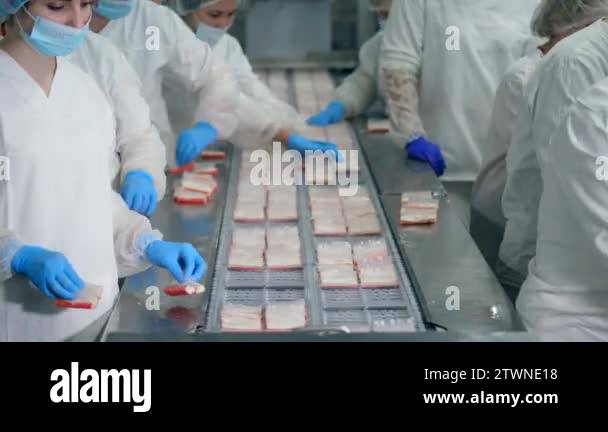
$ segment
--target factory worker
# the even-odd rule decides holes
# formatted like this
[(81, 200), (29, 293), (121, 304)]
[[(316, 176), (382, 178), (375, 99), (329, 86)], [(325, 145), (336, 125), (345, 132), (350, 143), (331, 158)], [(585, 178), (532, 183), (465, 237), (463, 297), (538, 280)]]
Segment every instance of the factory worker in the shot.
[[(247, 103), (257, 108), (244, 115), (248, 117), (255, 113), (259, 117), (253, 127), (240, 127), (232, 140), (235, 144), (259, 147), (269, 146), (274, 140), (287, 145), (314, 150), (323, 148), (296, 133), (306, 127), (305, 122), (293, 107), (279, 100), (255, 74), (237, 39), (227, 33), (233, 24), (239, 5), (239, 0), (171, 0), (166, 4), (182, 17), (187, 26), (195, 33), (197, 38), (206, 43), (212, 48), (213, 56), (216, 61), (230, 67), (238, 82), (240, 91), (247, 100), (241, 103)], [(184, 97), (180, 95), (179, 90), (169, 82), (164, 93), (169, 110), (169, 115), (175, 131), (186, 127), (194, 107), (184, 103)], [(263, 127), (257, 125), (269, 125)]]
[[(164, 197), (166, 189), (166, 151), (158, 132), (150, 121), (150, 110), (141, 92), (141, 84), (139, 78), (121, 52), (108, 40), (90, 31), (81, 47), (67, 58), (95, 80), (111, 104), (116, 122), (116, 150), (112, 163), (112, 176), (114, 188), (119, 191), (129, 208), (143, 215), (150, 217), (153, 213), (158, 202)], [(127, 10), (129, 2), (118, 2), (110, 4), (102, 3), (95, 8), (96, 13), (113, 16), (119, 16)]]
[[(228, 66), (214, 61), (209, 45), (197, 39), (195, 35), (173, 11), (148, 0), (99, 0), (98, 9), (108, 2), (129, 3), (129, 12), (123, 18), (115, 16), (104, 16), (95, 12), (91, 24), (92, 30), (109, 39), (122, 51), (142, 81), (144, 96), (150, 106), (152, 120), (159, 131), (167, 150), (168, 163), (182, 165), (195, 159), (205, 147), (219, 139), (230, 139), (242, 130), (253, 131), (271, 141), (273, 137), (273, 122), (261, 113), (259, 107), (241, 93), (236, 79)], [(181, 131), (177, 139), (168, 117), (167, 106), (162, 93), (164, 83), (180, 86), (184, 98), (179, 102), (194, 104), (192, 121), (188, 128)], [(335, 150), (335, 146), (313, 143), (307, 140), (298, 140), (289, 143), (289, 147), (303, 151), (307, 149)]]
[(537, 150), (539, 164), (544, 182), (538, 218), (538, 237), (536, 255), (529, 265), (529, 274), (522, 287), (517, 302), (517, 308), (527, 329), (540, 335), (543, 339), (562, 341), (608, 341), (608, 286), (604, 277), (608, 272), (608, 181), (606, 158), (608, 154), (608, 128), (606, 122), (608, 115), (608, 80), (606, 78), (577, 97), (557, 127), (551, 139)]
[(511, 65), (531, 50), (529, 23), (538, 1), (532, 0), (465, 0), (453, 1), (431, 0), (395, 1), (385, 28), (380, 64), (380, 78), (394, 130), (404, 136), (406, 154), (409, 158), (428, 162), (438, 176), (444, 176), (444, 184), (464, 222), (468, 225), (472, 184), (480, 171), (494, 97), (501, 78)]
[[(0, 184), (0, 279), (4, 284), (0, 306), (0, 340), (64, 340), (93, 327), (100, 329), (118, 294), (117, 278), (140, 270), (152, 263), (168, 269), (176, 279), (183, 281), (202, 277), (207, 265), (191, 245), (164, 242), (143, 216), (128, 210), (119, 197), (111, 190), (109, 164), (115, 150), (115, 126), (112, 112), (104, 95), (92, 78), (63, 58), (79, 48), (87, 35), (92, 12), (90, 2), (42, 0), (0, 0), (0, 21), (5, 21), (7, 33), (0, 43), (0, 149), (4, 164)], [(96, 308), (91, 310), (61, 309), (54, 306), (51, 300), (76, 298), (86, 283), (102, 287), (102, 296)], [(23, 284), (27, 279), (32, 285)]]
[(537, 9), (532, 22), (532, 32), (545, 42), (535, 50), (515, 63), (504, 76), (497, 92), (488, 135), (484, 160), (481, 172), (474, 185), (471, 203), (471, 220), (470, 231), (489, 265), (495, 267), (498, 254), (498, 250), (504, 234), (505, 222), (501, 203), (506, 180), (506, 154), (514, 134), (516, 122), (519, 115), (526, 111), (524, 107), (525, 99), (524, 88), (530, 76), (546, 53), (562, 39), (588, 25), (608, 13), (607, 1), (602, 0), (544, 0)]
[(380, 27), (380, 31), (364, 44), (359, 53), (359, 67), (348, 77), (344, 81), (336, 91), (334, 100), (319, 114), (308, 119), (309, 124), (317, 126), (325, 126), (339, 122), (346, 118), (354, 117), (363, 113), (374, 103), (380, 91), (378, 77), (379, 60), (382, 44), (385, 24), (390, 12), (392, 0), (368, 0), (370, 7), (377, 15)]
[(588, 20), (581, 18), (580, 22), (564, 20), (563, 29), (578, 28), (586, 22), (594, 22), (558, 43), (532, 73), (525, 90), (526, 96), (507, 155), (507, 179), (502, 200), (502, 206), (506, 221), (504, 237), (500, 247), (496, 269), (499, 280), (512, 297), (516, 295), (528, 272), (528, 264), (536, 252), (538, 209), (543, 183), (537, 160), (537, 149), (546, 143), (563, 119), (565, 114), (577, 97), (608, 75), (608, 23), (603, 19), (595, 19), (607, 14), (608, 0), (583, 1), (555, 0), (557, 9), (565, 17), (576, 15), (576, 11), (583, 11), (579, 16), (588, 16)]

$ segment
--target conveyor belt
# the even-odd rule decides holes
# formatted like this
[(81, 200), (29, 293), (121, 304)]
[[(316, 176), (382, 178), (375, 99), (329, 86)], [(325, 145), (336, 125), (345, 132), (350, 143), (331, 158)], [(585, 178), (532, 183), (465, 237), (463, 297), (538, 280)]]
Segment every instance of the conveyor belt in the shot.
[[(303, 270), (282, 272), (240, 272), (228, 270), (227, 266), (232, 234), (237, 226), (242, 226), (232, 221), (236, 197), (240, 152), (235, 150), (223, 222), (206, 327), (206, 331), (216, 332), (221, 330), (220, 315), (223, 305), (227, 303), (266, 307), (269, 303), (305, 299), (308, 315), (308, 323), (311, 328), (335, 328), (346, 327), (351, 331), (425, 331), (424, 321), (410, 280), (404, 268), (373, 184), (369, 180), (369, 171), (364, 160), (359, 159), (359, 185), (367, 188), (382, 229), (381, 237), (386, 241), (390, 256), (398, 274), (399, 286), (373, 289), (322, 289), (317, 272), (315, 248), (318, 241), (331, 241), (331, 237), (314, 237), (312, 226), (307, 186), (298, 186), (298, 226), (301, 242)], [(379, 236), (347, 237), (340, 236), (332, 239), (347, 240), (353, 244), (366, 240), (379, 238)], [(269, 221), (262, 224), (246, 224), (250, 226), (269, 226)]]

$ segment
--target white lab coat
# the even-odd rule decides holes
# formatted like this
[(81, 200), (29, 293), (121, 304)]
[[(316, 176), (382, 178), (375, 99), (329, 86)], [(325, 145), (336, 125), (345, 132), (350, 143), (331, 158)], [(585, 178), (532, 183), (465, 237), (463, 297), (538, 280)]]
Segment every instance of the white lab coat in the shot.
[(606, 158), (608, 151), (608, 79), (604, 79), (579, 97), (567, 112), (551, 140), (538, 148), (538, 159), (544, 182), (544, 188), (540, 202), (537, 250), (536, 257), (531, 261), (529, 275), (524, 284), (517, 302), (517, 307), (528, 330), (538, 333), (544, 338), (551, 340), (592, 341), (597, 340), (608, 341), (608, 287), (605, 276), (608, 272), (608, 171), (605, 163), (598, 165), (598, 158)]
[(116, 263), (113, 252), (110, 175), (107, 165), (114, 149), (114, 122), (111, 111), (104, 97), (92, 79), (67, 61), (59, 59), (50, 96), (46, 96), (42, 90), (12, 58), (0, 49), (0, 82), (3, 96), (0, 100), (0, 152), (11, 159), (10, 181), (0, 183), (0, 226), (14, 233), (23, 244), (35, 245), (61, 252), (67, 257), (83, 280), (104, 287), (103, 296), (96, 310), (59, 310), (34, 287), (24, 287), (10, 281), (6, 283), (1, 313), (4, 319), (0, 329), (0, 340), (58, 340), (72, 336), (86, 327), (111, 308), (118, 292)]
[[(152, 230), (147, 219), (127, 209), (118, 195), (111, 190), (109, 164), (115, 150), (115, 124), (111, 108), (94, 80), (67, 60), (59, 58), (50, 96), (46, 96), (40, 87), (9, 55), (0, 49), (0, 82), (3, 96), (0, 100), (0, 153), (10, 159), (10, 180), (0, 182), (0, 248), (0, 256), (4, 257), (0, 274), (5, 283), (0, 304), (0, 340), (32, 340), (49, 341), (62, 340), (76, 335), (111, 309), (118, 293), (117, 278), (145, 270), (149, 265), (137, 240), (145, 233), (158, 240), (161, 234)], [(33, 245), (64, 253), (84, 282), (103, 286), (103, 295), (95, 310), (57, 309), (36, 287), (23, 285), (23, 279), (10, 278), (10, 262), (18, 246)]]
[(577, 97), (608, 75), (608, 23), (600, 19), (595, 23), (563, 40), (554, 47), (532, 74), (526, 86), (526, 102), (518, 121), (512, 142), (507, 154), (507, 180), (503, 196), (503, 210), (506, 220), (504, 238), (499, 251), (499, 261), (497, 265), (497, 273), (502, 282), (514, 285), (521, 284), (527, 275), (529, 262), (536, 253), (538, 210), (543, 183), (537, 159), (537, 149), (547, 143), (549, 139), (563, 119), (565, 114)]
[(165, 149), (157, 130), (151, 123), (149, 107), (141, 93), (141, 82), (124, 56), (109, 40), (97, 34), (90, 32), (82, 46), (74, 53), (68, 56), (69, 60), (95, 79), (98, 85), (105, 95), (113, 110), (117, 128), (116, 149), (111, 168), (114, 187), (118, 191), (126, 175), (132, 170), (143, 170), (153, 178), (159, 202), (164, 197), (166, 189), (166, 177), (165, 173), (166, 161)]
[(484, 153), (484, 162), (480, 173), (473, 188), (471, 203), (472, 214), (470, 231), (486, 260), (492, 267), (495, 265), (499, 247), (503, 237), (505, 222), (501, 202), (506, 180), (506, 156), (515, 128), (517, 118), (522, 111), (525, 101), (524, 87), (530, 76), (542, 59), (543, 53), (538, 49), (518, 60), (506, 73), (497, 91)]
[(529, 23), (538, 2), (534, 0), (461, 0), (455, 1), (433, 0), (395, 1), (385, 29), (381, 61), (381, 78), (394, 129), (410, 139), (422, 133), (440, 146), (447, 163), (446, 181), (474, 181), (480, 169), (495, 92), (504, 73), (518, 59), (531, 51)]
[(359, 65), (355, 71), (345, 79), (341, 85), (336, 89), (335, 98), (343, 103), (345, 107), (345, 118), (354, 117), (363, 113), (373, 104), (379, 95), (383, 98), (383, 94), (379, 84), (379, 64), (383, 38), (383, 31), (380, 31), (364, 44), (360, 50), (359, 55)]
[(125, 18), (112, 21), (99, 33), (114, 43), (123, 53), (141, 80), (143, 95), (149, 105), (153, 124), (157, 127), (167, 151), (167, 160), (170, 165), (175, 161), (175, 145), (176, 133), (170, 125), (165, 101), (162, 92), (163, 82), (168, 79), (180, 84), (184, 93), (195, 100), (195, 119), (211, 123), (218, 130), (220, 139), (231, 137), (239, 124), (235, 113), (239, 105), (240, 95), (237, 82), (227, 68), (214, 64), (210, 48), (207, 44), (197, 39), (180, 17), (168, 8), (156, 4), (148, 0), (135, 0), (133, 11)]
[(239, 83), (240, 90), (253, 101), (281, 128), (292, 130), (302, 126), (303, 120), (292, 106), (279, 100), (254, 72), (252, 67), (239, 42), (236, 38), (229, 34), (225, 34), (217, 43), (213, 48), (213, 54), (216, 61), (230, 67), (232, 72), (234, 73)]
[[(242, 147), (254, 148), (267, 147), (271, 144), (274, 137), (281, 128), (293, 131), (305, 127), (305, 122), (293, 107), (279, 100), (268, 88), (253, 71), (251, 64), (242, 49), (238, 40), (229, 34), (224, 34), (212, 49), (214, 63), (226, 65), (237, 79), (241, 96), (238, 111), (239, 127), (230, 138), (233, 143)], [(196, 100), (187, 96), (179, 82), (170, 78), (163, 83), (163, 94), (167, 104), (172, 129), (177, 132), (191, 126), (197, 121), (194, 117)]]

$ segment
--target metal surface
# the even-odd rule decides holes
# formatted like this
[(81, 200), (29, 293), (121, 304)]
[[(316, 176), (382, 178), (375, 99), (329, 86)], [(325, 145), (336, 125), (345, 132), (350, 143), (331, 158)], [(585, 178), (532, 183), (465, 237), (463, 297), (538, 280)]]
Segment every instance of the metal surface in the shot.
[(172, 200), (174, 183), (178, 177), (169, 177), (167, 195), (159, 205), (152, 220), (153, 226), (163, 232), (165, 240), (192, 243), (208, 263), (209, 269), (203, 281), (208, 290), (202, 295), (179, 297), (167, 297), (161, 292), (159, 297), (154, 297), (155, 290), (146, 290), (151, 287), (163, 288), (174, 281), (166, 271), (156, 268), (152, 268), (140, 274), (127, 278), (119, 295), (119, 299), (106, 327), (102, 340), (107, 339), (107, 335), (116, 331), (143, 334), (151, 333), (180, 332), (194, 333), (204, 325), (209, 297), (209, 288), (215, 265), (216, 254), (228, 180), (232, 150), (232, 146), (225, 146), (220, 149), (226, 151), (226, 161), (219, 163), (220, 173), (217, 179), (219, 189), (211, 202), (205, 207), (176, 205)]
[[(235, 226), (244, 226), (233, 222), (232, 215), (236, 199), (237, 168), (240, 158), (239, 152), (235, 152), (233, 163), (234, 169), (231, 173), (216, 267), (206, 331), (221, 331), (219, 315), (225, 302), (265, 307), (269, 302), (305, 299), (307, 306), (309, 326), (321, 328), (340, 326), (366, 332), (387, 330), (375, 325), (376, 321), (387, 323), (393, 322), (406, 323), (407, 329), (425, 331), (424, 321), (410, 281), (403, 267), (387, 221), (382, 213), (382, 208), (372, 184), (367, 166), (362, 159), (359, 164), (360, 187), (367, 187), (384, 235), (374, 236), (362, 236), (316, 237), (313, 233), (309, 204), (308, 186), (298, 186), (298, 209), (299, 221), (288, 225), (297, 226), (300, 233), (303, 271), (287, 272), (234, 272), (226, 270), (231, 239)], [(345, 240), (353, 244), (367, 240), (381, 238), (385, 240), (399, 279), (399, 287), (371, 289), (322, 289), (317, 272), (315, 249), (318, 242)], [(286, 225), (266, 222), (244, 225), (252, 227), (264, 227)]]
[(363, 149), (367, 161), (372, 170), (374, 178), (380, 194), (399, 194), (408, 190), (414, 190), (427, 189), (439, 191), (444, 191), (443, 186), (431, 169), (428, 164), (406, 159), (403, 148), (404, 144), (401, 139), (393, 135), (371, 134), (366, 133), (366, 121), (359, 119), (353, 123)]
[(261, 57), (268, 58), (299, 60), (305, 58), (307, 54), (313, 52), (330, 53), (332, 46), (332, 27), (331, 2), (324, 0), (269, 0), (253, 3), (247, 14), (246, 21), (246, 52), (249, 58), (256, 59)]
[[(288, 226), (297, 227), (302, 238), (303, 229), (300, 216), (300, 223), (272, 223), (268, 221), (261, 223), (240, 224), (233, 221), (233, 216), (237, 195), (237, 186), (241, 156), (240, 152), (236, 150), (233, 155), (232, 165), (234, 167), (230, 175), (230, 181), (225, 202), (225, 210), (217, 256), (215, 273), (213, 281), (206, 331), (220, 331), (220, 311), (225, 302), (255, 306), (267, 306), (269, 302), (291, 300), (305, 300), (309, 310), (312, 303), (310, 285), (310, 275), (307, 270), (310, 263), (303, 247), (301, 258), (303, 269), (298, 271), (272, 272), (268, 270), (257, 272), (229, 271), (228, 262), (232, 237), (235, 227), (256, 227), (266, 229), (272, 226)], [(302, 215), (303, 210), (301, 200), (298, 200), (298, 214)]]
[[(386, 135), (370, 135), (363, 131), (364, 122), (360, 120), (356, 124), (360, 142), (373, 173), (373, 177), (380, 192), (385, 212), (399, 245), (402, 257), (417, 280), (426, 313), (432, 323), (437, 324), (450, 330), (467, 333), (522, 330), (522, 326), (511, 303), (459, 217), (441, 183), (426, 164), (406, 160), (401, 146), (394, 136)], [(427, 227), (400, 227), (401, 192), (431, 189), (441, 197), (438, 223)]]
[(462, 334), (450, 332), (426, 332), (397, 334), (345, 333), (341, 332), (329, 333), (291, 333), (287, 334), (277, 333), (266, 334), (262, 333), (254, 334), (246, 333), (207, 333), (196, 335), (192, 335), (181, 333), (171, 333), (141, 334), (120, 332), (112, 334), (108, 337), (108, 341), (115, 342), (532, 342), (540, 340), (527, 333)]

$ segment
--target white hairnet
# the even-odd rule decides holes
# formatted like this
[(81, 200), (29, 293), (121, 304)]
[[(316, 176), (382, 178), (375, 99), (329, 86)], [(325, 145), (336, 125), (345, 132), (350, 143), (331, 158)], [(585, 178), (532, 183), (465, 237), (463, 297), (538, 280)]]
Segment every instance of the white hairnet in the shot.
[(368, 0), (369, 6), (371, 10), (378, 11), (390, 11), (392, 4), (392, 0)]
[(608, 16), (608, 0), (543, 0), (536, 11), (532, 21), (532, 31), (538, 36), (551, 38), (558, 36), (565, 36), (577, 31), (601, 18)]
[[(174, 10), (178, 14), (183, 16), (196, 11), (202, 8), (208, 7), (213, 5), (219, 2), (221, 0), (167, 0), (166, 2), (167, 6)], [(237, 7), (239, 4), (241, 0), (237, 0)]]

